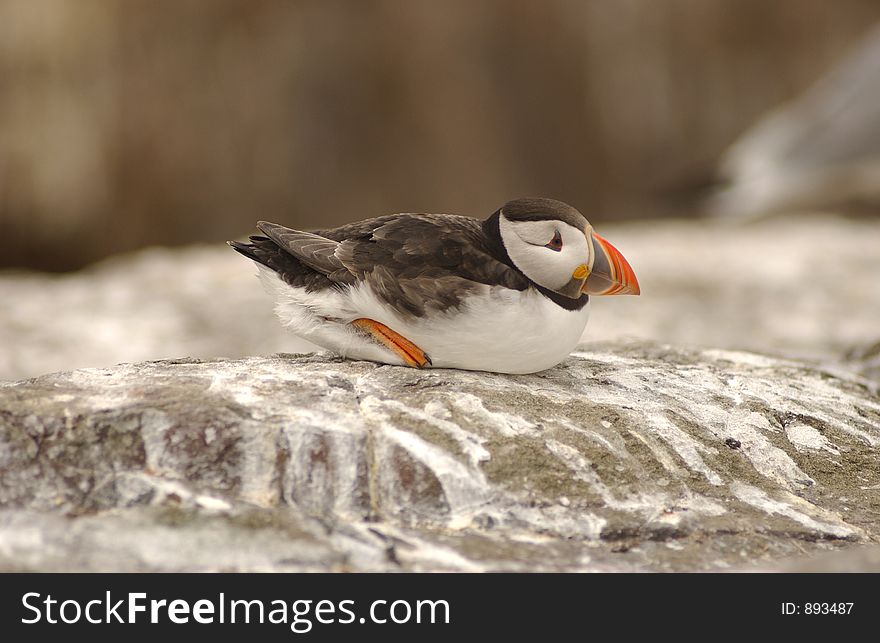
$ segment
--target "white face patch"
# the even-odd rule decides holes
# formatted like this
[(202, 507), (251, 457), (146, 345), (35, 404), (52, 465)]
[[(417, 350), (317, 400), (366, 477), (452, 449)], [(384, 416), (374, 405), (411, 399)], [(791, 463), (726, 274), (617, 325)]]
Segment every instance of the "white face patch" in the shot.
[[(582, 264), (592, 267), (592, 247), (587, 241), (584, 231), (558, 220), (522, 221), (510, 221), (503, 214), (499, 218), (499, 228), (502, 241), (514, 265), (530, 279), (541, 286), (557, 292), (571, 282), (574, 271)], [(562, 247), (559, 251), (546, 247), (558, 230), (562, 240)]]

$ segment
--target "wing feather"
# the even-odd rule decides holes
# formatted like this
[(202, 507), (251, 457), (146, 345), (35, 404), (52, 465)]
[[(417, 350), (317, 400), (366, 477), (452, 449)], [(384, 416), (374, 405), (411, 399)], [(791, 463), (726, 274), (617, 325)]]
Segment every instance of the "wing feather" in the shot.
[(257, 223), (257, 228), (282, 249), (292, 255), (308, 267), (326, 276), (333, 281), (339, 283), (351, 283), (355, 281), (354, 276), (337, 256), (340, 242), (313, 233), (300, 231), (269, 222), (261, 221)]

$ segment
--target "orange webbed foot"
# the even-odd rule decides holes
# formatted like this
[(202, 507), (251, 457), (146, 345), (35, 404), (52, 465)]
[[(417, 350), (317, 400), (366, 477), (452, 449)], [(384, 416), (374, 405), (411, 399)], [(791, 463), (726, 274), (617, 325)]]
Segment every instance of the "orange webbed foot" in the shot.
[(369, 335), (376, 341), (389, 349), (402, 358), (409, 367), (422, 368), (431, 365), (431, 359), (422, 349), (404, 337), (382, 323), (366, 318), (360, 318), (351, 322), (352, 325)]

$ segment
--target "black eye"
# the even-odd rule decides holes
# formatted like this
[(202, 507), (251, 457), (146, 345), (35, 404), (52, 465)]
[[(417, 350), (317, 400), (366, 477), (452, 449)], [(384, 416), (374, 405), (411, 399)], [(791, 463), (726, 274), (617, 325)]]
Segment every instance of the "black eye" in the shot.
[(562, 238), (560, 233), (557, 229), (551, 241), (544, 246), (556, 252), (561, 251), (563, 246)]

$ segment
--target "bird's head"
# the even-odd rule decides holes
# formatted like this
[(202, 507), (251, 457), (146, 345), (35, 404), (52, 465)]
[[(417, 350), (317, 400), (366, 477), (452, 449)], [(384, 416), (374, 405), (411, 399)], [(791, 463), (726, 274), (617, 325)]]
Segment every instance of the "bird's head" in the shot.
[(552, 199), (540, 198), (511, 200), (498, 211), (498, 232), (502, 244), (513, 264), (530, 280), (542, 287), (571, 299), (577, 299), (584, 294), (605, 295), (640, 294), (639, 285), (634, 272), (627, 261), (617, 249), (593, 231), (592, 227), (582, 214), (570, 205)]

